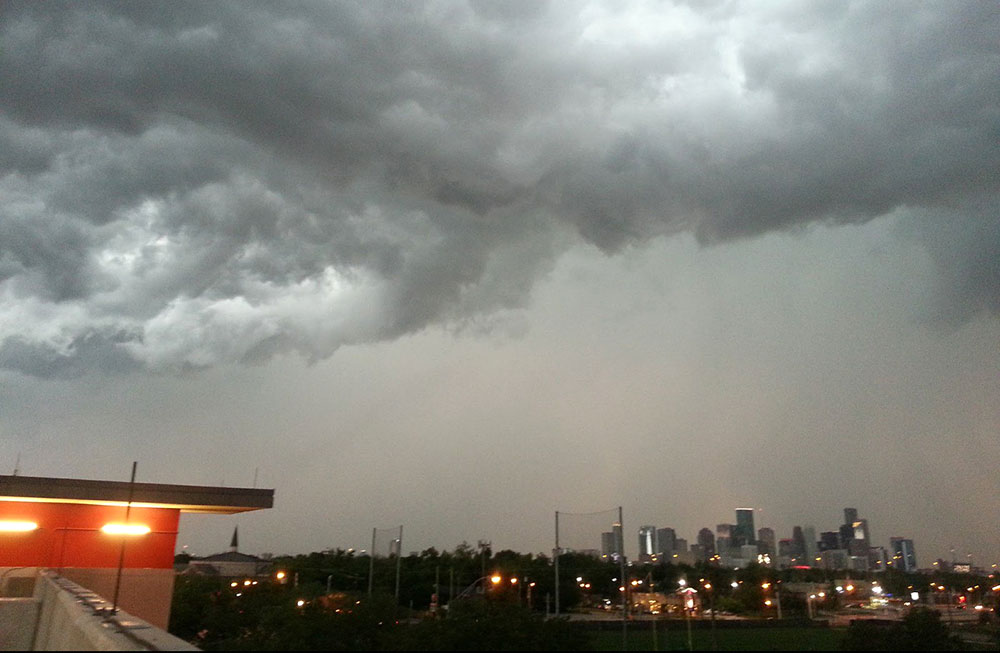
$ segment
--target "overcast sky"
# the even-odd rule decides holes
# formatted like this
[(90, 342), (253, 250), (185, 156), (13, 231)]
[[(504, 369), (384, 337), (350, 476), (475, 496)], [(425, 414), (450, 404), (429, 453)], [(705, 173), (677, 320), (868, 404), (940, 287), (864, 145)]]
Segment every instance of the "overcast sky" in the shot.
[(403, 524), (405, 551), (490, 539), (496, 548), (550, 551), (554, 512), (585, 513), (623, 506), (630, 553), (639, 525), (672, 526), (691, 541), (701, 527), (734, 521), (735, 507), (758, 507), (757, 523), (789, 538), (794, 524), (835, 531), (849, 505), (869, 520), (876, 545), (911, 536), (922, 567), (938, 556), (1000, 562), (1000, 86), (1000, 5), (994, 2), (532, 2), (4, 3), (0, 26), (0, 461), (23, 474), (127, 480), (133, 459), (148, 482), (274, 487), (275, 509), (236, 517), (184, 516), (179, 542), (198, 555), (222, 551), (239, 523), (243, 551), (285, 553), (368, 546), (372, 528)]

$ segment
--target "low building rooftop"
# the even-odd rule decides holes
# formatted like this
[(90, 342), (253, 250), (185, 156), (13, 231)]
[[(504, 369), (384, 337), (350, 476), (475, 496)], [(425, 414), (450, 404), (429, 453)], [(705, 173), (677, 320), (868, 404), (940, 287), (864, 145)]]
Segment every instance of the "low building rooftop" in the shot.
[(274, 489), (266, 489), (184, 485), (115, 481), (0, 475), (0, 501), (23, 501), (104, 505), (126, 505), (131, 497), (131, 505), (139, 507), (169, 508), (191, 513), (231, 514), (273, 507)]

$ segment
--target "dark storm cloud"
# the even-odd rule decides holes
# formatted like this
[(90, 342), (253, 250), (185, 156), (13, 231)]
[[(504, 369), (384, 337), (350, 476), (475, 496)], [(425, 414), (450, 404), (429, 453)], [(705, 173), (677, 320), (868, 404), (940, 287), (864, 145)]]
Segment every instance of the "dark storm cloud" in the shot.
[(995, 3), (913, 3), (904, 11), (885, 3), (608, 5), (565, 3), (130, 3), (12, 3), (4, 11), (0, 76), (0, 340), (0, 364), (36, 374), (138, 363), (166, 368), (260, 359), (286, 349), (323, 357), (343, 344), (373, 341), (518, 305), (573, 231), (607, 252), (662, 234), (691, 230), (707, 244), (815, 221), (861, 222), (892, 212), (913, 212), (913, 225), (942, 269), (944, 305), (957, 317), (1000, 307), (996, 203), (1000, 173), (1000, 11)]

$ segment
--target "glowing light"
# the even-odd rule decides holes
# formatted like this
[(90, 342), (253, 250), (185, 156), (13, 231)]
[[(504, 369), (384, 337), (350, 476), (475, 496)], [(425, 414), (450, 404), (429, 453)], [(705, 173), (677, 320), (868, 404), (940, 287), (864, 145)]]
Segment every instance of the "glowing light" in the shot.
[(298, 599), (296, 603), (297, 607), (302, 607), (306, 604), (305, 600), (301, 599)]
[(139, 524), (132, 524), (110, 523), (101, 527), (101, 531), (110, 535), (125, 535), (134, 536), (145, 535), (151, 532), (150, 527)]
[(27, 532), (35, 530), (38, 528), (38, 524), (30, 521), (20, 521), (2, 520), (0, 523), (0, 532)]
[(490, 578), (491, 582), (495, 585), (499, 584), (502, 580), (502, 577), (499, 575), (495, 575)]
[(286, 573), (283, 571), (278, 571), (276, 574), (276, 579), (278, 580), (282, 580), (286, 577)]

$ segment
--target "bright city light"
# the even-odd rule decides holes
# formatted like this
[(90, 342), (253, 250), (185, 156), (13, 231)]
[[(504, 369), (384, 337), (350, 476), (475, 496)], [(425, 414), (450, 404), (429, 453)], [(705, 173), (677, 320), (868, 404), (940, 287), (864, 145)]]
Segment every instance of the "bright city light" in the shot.
[(150, 527), (144, 525), (136, 524), (109, 523), (99, 529), (106, 534), (115, 535), (128, 535), (135, 536), (149, 534), (151, 531)]
[(30, 521), (22, 521), (2, 520), (0, 523), (0, 532), (27, 532), (35, 530), (38, 528), (38, 524)]

